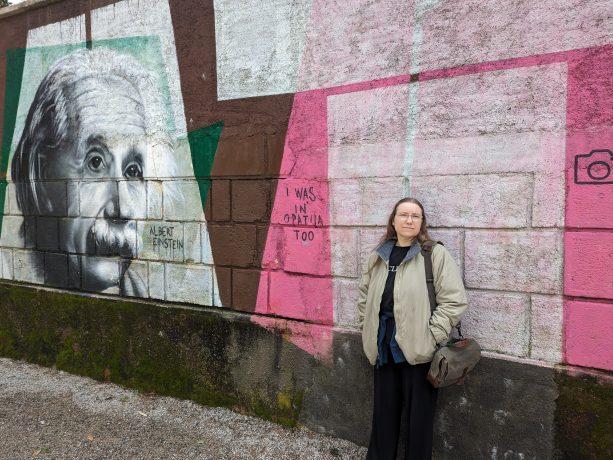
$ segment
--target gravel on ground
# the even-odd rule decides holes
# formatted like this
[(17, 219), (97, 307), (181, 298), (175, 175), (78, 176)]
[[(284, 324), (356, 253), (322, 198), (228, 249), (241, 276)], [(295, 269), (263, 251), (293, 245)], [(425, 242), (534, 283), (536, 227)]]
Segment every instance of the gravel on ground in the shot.
[(202, 406), (187, 400), (141, 394), (114, 384), (100, 382), (56, 370), (0, 357), (0, 459), (149, 459), (364, 459), (367, 450), (348, 441), (315, 433), (303, 427), (291, 429), (254, 417), (239, 414), (227, 409)]

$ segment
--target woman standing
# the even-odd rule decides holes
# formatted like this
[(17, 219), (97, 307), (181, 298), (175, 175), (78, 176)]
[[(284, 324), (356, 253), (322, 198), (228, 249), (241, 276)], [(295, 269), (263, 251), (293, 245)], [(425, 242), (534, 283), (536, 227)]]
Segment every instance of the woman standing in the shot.
[(426, 217), (422, 204), (414, 198), (405, 198), (396, 203), (388, 221), (386, 234), (382, 243), (369, 257), (367, 271), (361, 279), (358, 305), (364, 352), (374, 368), (374, 403), (372, 429), (367, 459), (384, 459), (395, 460), (400, 432), (400, 419), (404, 408), (407, 415), (406, 449), (405, 458), (412, 460), (431, 459), (433, 426), (437, 392), (427, 380), (427, 374), (437, 344), (447, 341), (452, 328), (459, 322), (467, 304), (463, 283), (457, 266), (448, 252), (442, 245), (435, 245), (432, 251), (432, 258), (437, 309), (431, 314), (425, 274), (424, 258), (421, 253), (421, 245), (429, 240)]

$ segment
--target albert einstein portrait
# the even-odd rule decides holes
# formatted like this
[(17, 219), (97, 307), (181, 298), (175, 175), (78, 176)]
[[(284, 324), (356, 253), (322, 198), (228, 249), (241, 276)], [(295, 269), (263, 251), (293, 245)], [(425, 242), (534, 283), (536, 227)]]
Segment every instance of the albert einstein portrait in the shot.
[[(78, 286), (91, 291), (120, 293), (126, 295), (147, 296), (147, 281), (129, 266), (137, 255), (140, 240), (137, 230), (137, 219), (145, 219), (147, 211), (147, 178), (175, 177), (177, 168), (174, 158), (173, 140), (166, 127), (165, 110), (157, 76), (131, 57), (103, 47), (90, 50), (82, 49), (59, 59), (49, 70), (39, 85), (26, 117), (23, 131), (11, 163), (11, 177), (15, 184), (17, 205), (25, 218), (55, 217), (58, 221), (59, 254), (66, 255), (68, 272), (79, 276)], [(170, 180), (164, 187), (165, 206), (171, 206), (182, 198)], [(43, 272), (45, 280), (52, 278), (55, 267), (46, 264), (33, 268)], [(27, 236), (24, 224), (21, 229), (25, 240)]]

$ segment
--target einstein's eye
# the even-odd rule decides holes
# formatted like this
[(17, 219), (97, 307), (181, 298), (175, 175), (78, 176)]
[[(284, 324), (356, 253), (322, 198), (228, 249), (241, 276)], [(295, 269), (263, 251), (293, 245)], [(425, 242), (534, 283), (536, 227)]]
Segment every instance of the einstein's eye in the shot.
[(142, 168), (140, 164), (136, 163), (130, 163), (126, 168), (124, 172), (124, 176), (127, 178), (142, 178), (143, 176)]
[(104, 160), (102, 156), (97, 154), (92, 156), (91, 156), (89, 160), (88, 161), (88, 165), (91, 170), (97, 172), (101, 171), (104, 167)]

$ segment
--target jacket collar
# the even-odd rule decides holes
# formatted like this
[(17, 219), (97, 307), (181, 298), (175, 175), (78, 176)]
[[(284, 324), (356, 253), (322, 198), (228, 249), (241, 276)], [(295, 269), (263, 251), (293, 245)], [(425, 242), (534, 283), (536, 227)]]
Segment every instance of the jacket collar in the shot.
[[(392, 251), (397, 241), (396, 239), (390, 239), (385, 242), (378, 247), (376, 251), (379, 255), (385, 262), (389, 262), (389, 259)], [(415, 241), (411, 246), (402, 262), (403, 263), (411, 259), (417, 254), (421, 252), (421, 246), (419, 242)]]

